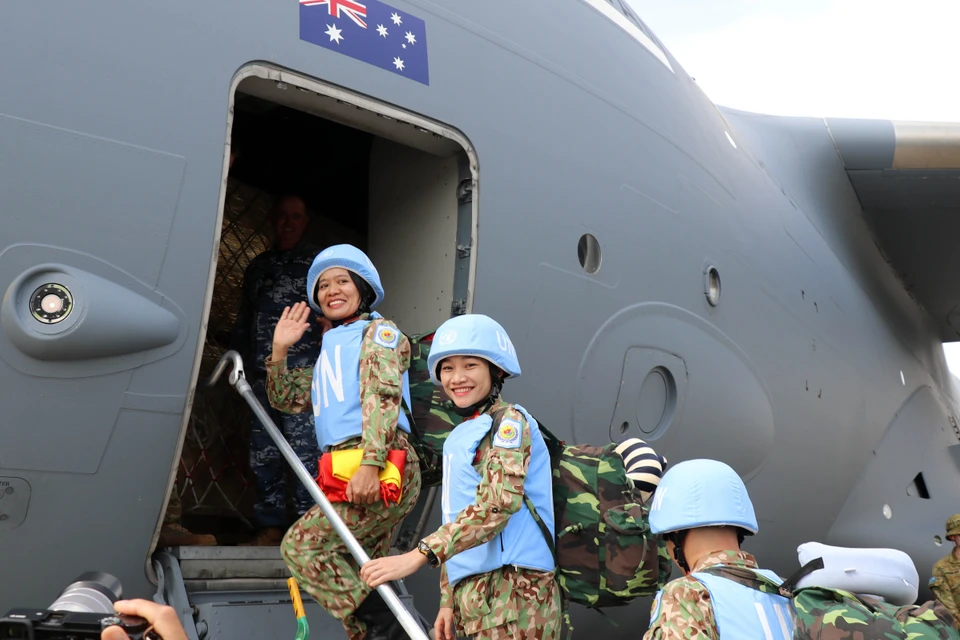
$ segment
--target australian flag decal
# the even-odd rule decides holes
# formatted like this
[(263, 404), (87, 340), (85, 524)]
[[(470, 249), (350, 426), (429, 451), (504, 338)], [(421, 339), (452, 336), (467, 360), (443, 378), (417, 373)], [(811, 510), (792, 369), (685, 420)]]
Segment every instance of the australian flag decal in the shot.
[(429, 77), (425, 21), (376, 0), (300, 0), (300, 39), (340, 53), (425, 84), (429, 86)]

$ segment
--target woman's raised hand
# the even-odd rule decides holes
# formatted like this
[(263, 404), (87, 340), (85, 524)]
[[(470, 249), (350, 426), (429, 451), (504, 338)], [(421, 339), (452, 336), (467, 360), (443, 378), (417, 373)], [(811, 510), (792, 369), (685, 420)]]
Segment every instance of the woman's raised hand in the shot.
[(275, 329), (273, 339), (274, 352), (281, 351), (285, 352), (300, 340), (310, 326), (309, 319), (309, 310), (306, 302), (300, 302), (290, 307), (285, 307)]

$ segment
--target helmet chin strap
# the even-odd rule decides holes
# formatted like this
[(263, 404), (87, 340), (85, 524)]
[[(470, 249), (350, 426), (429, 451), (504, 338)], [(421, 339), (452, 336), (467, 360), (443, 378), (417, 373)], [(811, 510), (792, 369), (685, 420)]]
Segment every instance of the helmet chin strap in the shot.
[(674, 556), (678, 565), (685, 573), (690, 574), (690, 569), (682, 547), (682, 543), (686, 536), (687, 531), (685, 529), (684, 531), (672, 532), (666, 538), (674, 544)]

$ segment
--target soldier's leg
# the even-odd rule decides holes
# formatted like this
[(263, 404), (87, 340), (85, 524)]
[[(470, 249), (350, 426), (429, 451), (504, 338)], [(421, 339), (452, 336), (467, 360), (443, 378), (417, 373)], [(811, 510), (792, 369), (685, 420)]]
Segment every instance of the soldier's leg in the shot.
[[(359, 576), (359, 567), (318, 507), (316, 505), (291, 527), (281, 543), (281, 553), (292, 574), (300, 585), (329, 613), (343, 622), (349, 640), (361, 640), (366, 627), (352, 615), (370, 592)], [(371, 558), (386, 555), (390, 540), (387, 533), (394, 529), (393, 523), (361, 505), (337, 503), (333, 506)]]
[[(285, 514), (285, 490), (284, 486), (285, 462), (273, 440), (258, 418), (254, 414), (252, 418), (250, 440), (250, 467), (255, 479), (256, 495), (254, 506), (254, 519), (256, 526), (262, 530), (269, 529), (279, 529), (281, 533), (288, 523)], [(267, 399), (263, 380), (254, 380), (251, 386), (258, 400), (279, 428), (282, 424), (282, 414), (271, 407)]]
[[(361, 640), (365, 632), (365, 625), (353, 615), (371, 591), (359, 577), (359, 567), (318, 506), (314, 506), (289, 529), (281, 544), (281, 553), (293, 576), (298, 582), (325, 610), (343, 623), (349, 640)], [(367, 506), (344, 502), (332, 504), (335, 510), (370, 557), (382, 557), (386, 555), (397, 528), (416, 503), (420, 492), (419, 469), (411, 447), (407, 443), (408, 454), (415, 464), (408, 464), (404, 473), (402, 498), (399, 503), (386, 507), (381, 501)]]
[(497, 580), (500, 588), (491, 602), (487, 603), (491, 617), (502, 616), (508, 618), (509, 622), (480, 631), (474, 635), (475, 640), (559, 640), (561, 635), (562, 615), (562, 607), (560, 591), (553, 575), (510, 567), (505, 567), (500, 570), (502, 577)]
[[(297, 414), (283, 414), (283, 433), (294, 451), (309, 473), (314, 477), (318, 474), (318, 463), (320, 452), (317, 440), (314, 417), (312, 412)], [(303, 516), (306, 512), (316, 504), (305, 486), (290, 472), (287, 493), (292, 496), (294, 505), (298, 518)]]

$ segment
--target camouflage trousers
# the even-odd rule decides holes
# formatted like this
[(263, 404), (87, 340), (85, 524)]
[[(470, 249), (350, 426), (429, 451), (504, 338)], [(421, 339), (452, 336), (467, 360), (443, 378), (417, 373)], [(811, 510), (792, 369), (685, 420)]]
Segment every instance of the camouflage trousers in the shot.
[[(290, 521), (286, 514), (287, 494), (291, 496), (297, 517), (301, 516), (316, 504), (307, 490), (296, 478), (271, 437), (257, 417), (253, 416), (250, 438), (250, 467), (255, 479), (257, 497), (254, 506), (254, 519), (258, 527), (286, 528)], [(313, 413), (287, 414), (276, 410), (269, 404), (263, 380), (255, 379), (251, 385), (255, 395), (308, 471), (313, 476), (317, 476), (319, 453)]]
[[(372, 590), (359, 578), (359, 566), (318, 506), (314, 506), (288, 530), (281, 544), (281, 553), (294, 578), (326, 611), (343, 623), (349, 640), (362, 640), (366, 631), (365, 625), (352, 615)], [(391, 448), (406, 450), (407, 456), (402, 483), (402, 495), (399, 503), (387, 506), (381, 501), (365, 506), (344, 502), (333, 503), (333, 507), (371, 558), (382, 557), (388, 553), (392, 539), (398, 527), (416, 504), (421, 488), (419, 461), (414, 450), (399, 431)], [(336, 446), (337, 449), (359, 448), (359, 438)]]
[(455, 586), (453, 596), (457, 635), (464, 635), (479, 640), (558, 640), (561, 634), (562, 614), (561, 593), (553, 573), (506, 566), (495, 571), (465, 578)]

